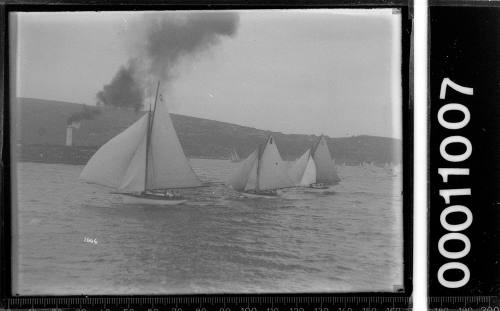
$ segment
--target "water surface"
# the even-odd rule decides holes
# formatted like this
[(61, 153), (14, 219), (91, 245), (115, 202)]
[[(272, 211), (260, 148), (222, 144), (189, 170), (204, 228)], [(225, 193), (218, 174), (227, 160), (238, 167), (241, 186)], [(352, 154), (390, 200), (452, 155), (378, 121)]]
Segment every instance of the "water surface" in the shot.
[(403, 277), (402, 204), (400, 177), (382, 168), (338, 167), (342, 182), (328, 191), (312, 192), (289, 189), (279, 199), (245, 198), (221, 184), (238, 164), (222, 160), (204, 160), (194, 159), (190, 161), (201, 179), (212, 185), (184, 192), (189, 202), (176, 206), (132, 206), (123, 204), (120, 196), (103, 187), (87, 184), (77, 179), (83, 166), (35, 163), (17, 163), (17, 217), (14, 224), (14, 291), (24, 295), (61, 294), (134, 294), (292, 292), (392, 291), (394, 286), (401, 286)]

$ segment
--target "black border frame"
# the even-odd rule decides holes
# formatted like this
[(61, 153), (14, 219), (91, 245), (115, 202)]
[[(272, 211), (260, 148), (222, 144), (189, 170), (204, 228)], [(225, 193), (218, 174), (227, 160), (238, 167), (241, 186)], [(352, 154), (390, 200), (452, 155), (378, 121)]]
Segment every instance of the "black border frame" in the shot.
[[(442, 297), (452, 297), (456, 300), (447, 304), (458, 308), (467, 304), (466, 298), (476, 298), (468, 302), (494, 307), (500, 305), (500, 276), (492, 261), (498, 258), (498, 214), (491, 210), (476, 208), (496, 199), (489, 193), (481, 193), (478, 188), (498, 189), (499, 181), (498, 175), (492, 177), (495, 168), (489, 168), (489, 172), (481, 173), (480, 183), (477, 176), (481, 168), (480, 163), (491, 163), (486, 156), (487, 152), (498, 158), (498, 144), (494, 145), (487, 151), (481, 145), (489, 144), (498, 134), (498, 129), (487, 123), (487, 110), (491, 114), (498, 97), (498, 93), (491, 92), (486, 81), (497, 81), (500, 74), (490, 67), (491, 74), (484, 74), (489, 70), (471, 69), (469, 63), (491, 62), (493, 57), (481, 54), (487, 49), (475, 45), (472, 38), (480, 33), (479, 26), (491, 31), (487, 34), (481, 33), (484, 42), (490, 45), (498, 44), (499, 30), (478, 13), (499, 13), (500, 2), (483, 0), (429, 0), (427, 12), (428, 16), (427, 50), (429, 57), (427, 64), (428, 115), (427, 120), (429, 131), (427, 139), (429, 165), (427, 191), (428, 219), (427, 223), (428, 241), (427, 249), (428, 255), (427, 285), (429, 300), (429, 308), (442, 304)], [(471, 227), (464, 230), (464, 234), (469, 238), (472, 245), (471, 251), (464, 257), (455, 261), (465, 263), (470, 269), (470, 281), (461, 288), (447, 288), (439, 284), (437, 277), (437, 268), (447, 261), (452, 261), (437, 253), (438, 240), (447, 231), (439, 225), (439, 213), (446, 205), (438, 195), (437, 190), (448, 188), (458, 188), (462, 186), (472, 188), (472, 195), (460, 202), (471, 207), (474, 219)], [(453, 133), (470, 139), (474, 149), (468, 161), (458, 162), (454, 165), (447, 162), (439, 156), (439, 149), (435, 143), (445, 136), (451, 136), (453, 132), (442, 127), (436, 120), (438, 107), (453, 101), (462, 102), (470, 109), (472, 122), (465, 128)], [(446, 99), (439, 99), (438, 95), (442, 78), (456, 79), (465, 77), (466, 72), (469, 77), (468, 81), (474, 89), (474, 95), (469, 98), (454, 99), (453, 94)], [(457, 181), (442, 182), (436, 169), (444, 166), (470, 168), (470, 175)], [(467, 25), (471, 30), (469, 34), (462, 29), (455, 29), (444, 36), (443, 29), (451, 29), (452, 21), (463, 17), (468, 14), (472, 17)], [(478, 51), (473, 56), (467, 48), (473, 47)], [(487, 241), (497, 242), (486, 250)], [(481, 130), (478, 121), (486, 122)], [(482, 136), (477, 133), (484, 132)]]
[(410, 298), (412, 292), (413, 254), (413, 68), (413, 56), (412, 52), (413, 40), (412, 28), (413, 24), (413, 17), (410, 0), (341, 0), (334, 3), (326, 0), (314, 1), (259, 0), (250, 2), (242, 0), (196, 1), (175, 0), (166, 3), (150, 0), (141, 0), (140, 5), (130, 0), (98, 0), (87, 3), (83, 0), (73, 1), (69, 0), (55, 1), (57, 0), (23, 1), (9, 0), (0, 5), (0, 55), (3, 61), (0, 66), (0, 111), (2, 115), (0, 131), (2, 136), (0, 170), (0, 200), (0, 276), (0, 306), (5, 305), (6, 300), (17, 297), (27, 299), (34, 298), (39, 299), (44, 296), (12, 296), (11, 241), (11, 190), (10, 186), (11, 174), (10, 134), (9, 53), (9, 13), (16, 11), (75, 11), (88, 10), (95, 11), (106, 10), (174, 10), (201, 9), (208, 10), (241, 9), (308, 9), (323, 8), (328, 9), (351, 8), (392, 8), (401, 10), (401, 62), (403, 146), (402, 150), (403, 178), (403, 260), (404, 290), (400, 292), (311, 293), (297, 294), (268, 293), (264, 294), (224, 294), (208, 295), (204, 294), (186, 295), (162, 295), (148, 296), (142, 295), (110, 296), (45, 296), (49, 298), (67, 299), (81, 297), (101, 298), (108, 297), (138, 298), (145, 297), (253, 297), (348, 297)]

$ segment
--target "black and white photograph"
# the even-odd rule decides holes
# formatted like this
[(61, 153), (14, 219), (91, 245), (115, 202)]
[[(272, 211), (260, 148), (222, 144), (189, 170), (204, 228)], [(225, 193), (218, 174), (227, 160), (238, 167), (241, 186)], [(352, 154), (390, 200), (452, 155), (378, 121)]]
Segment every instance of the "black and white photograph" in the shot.
[(403, 201), (403, 143), (402, 11), (391, 8), (363, 9), (292, 9), (9, 12), (9, 34), (12, 254), (12, 289), (14, 295), (147, 295), (249, 293), (314, 293), (403, 292), (405, 281)]

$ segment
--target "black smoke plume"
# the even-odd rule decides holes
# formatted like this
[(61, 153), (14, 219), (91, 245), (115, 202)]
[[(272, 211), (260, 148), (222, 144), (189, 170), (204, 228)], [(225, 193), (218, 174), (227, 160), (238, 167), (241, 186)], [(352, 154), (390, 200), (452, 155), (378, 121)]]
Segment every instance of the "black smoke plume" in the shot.
[(90, 120), (101, 113), (101, 110), (98, 108), (92, 108), (84, 104), (82, 110), (71, 115), (67, 120), (67, 125), (71, 125), (71, 124), (79, 122), (83, 120)]
[(146, 31), (143, 41), (139, 41), (141, 46), (137, 47), (138, 53), (126, 65), (121, 67), (110, 83), (106, 85), (96, 95), (99, 104), (138, 109), (142, 108), (143, 102), (147, 97), (152, 95), (151, 85), (156, 85), (156, 81), (161, 81), (162, 85), (168, 84), (174, 77), (173, 70), (182, 58), (199, 54), (219, 42), (222, 37), (231, 37), (236, 33), (239, 20), (238, 14), (234, 12), (192, 12), (188, 13), (160, 14), (150, 14), (145, 17)]
[(98, 104), (109, 105), (124, 108), (133, 108), (138, 111), (142, 106), (142, 102), (144, 97), (144, 93), (143, 89), (137, 81), (136, 73), (137, 71), (137, 60), (131, 59), (128, 64), (120, 68), (110, 83), (104, 86), (103, 89), (96, 94)]

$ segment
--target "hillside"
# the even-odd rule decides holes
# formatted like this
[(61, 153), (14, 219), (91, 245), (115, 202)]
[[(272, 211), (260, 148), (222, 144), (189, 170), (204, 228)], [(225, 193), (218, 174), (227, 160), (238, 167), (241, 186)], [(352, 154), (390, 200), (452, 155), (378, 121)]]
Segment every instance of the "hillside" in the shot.
[[(120, 132), (140, 117), (143, 112), (136, 112), (129, 110), (106, 107), (101, 107), (100, 112), (93, 115), (85, 112), (84, 105), (80, 104), (62, 102), (28, 98), (19, 98), (15, 110), (16, 140), (21, 146), (38, 145), (51, 145), (60, 146), (65, 144), (67, 123), (81, 116), (85, 116), (92, 119), (80, 121), (80, 128), (73, 130), (73, 146), (94, 148), (98, 147)], [(247, 156), (270, 132), (274, 136), (283, 158), (288, 159), (295, 159), (317, 140), (317, 136), (313, 135), (287, 134), (273, 132), (222, 122), (198, 118), (182, 115), (172, 114), (172, 119), (187, 157), (218, 158), (227, 158), (233, 146), (242, 157)], [(401, 141), (390, 138), (363, 135), (343, 138), (327, 138), (330, 150), (337, 163), (358, 163), (363, 161), (380, 163), (395, 162), (400, 162), (401, 146)]]

